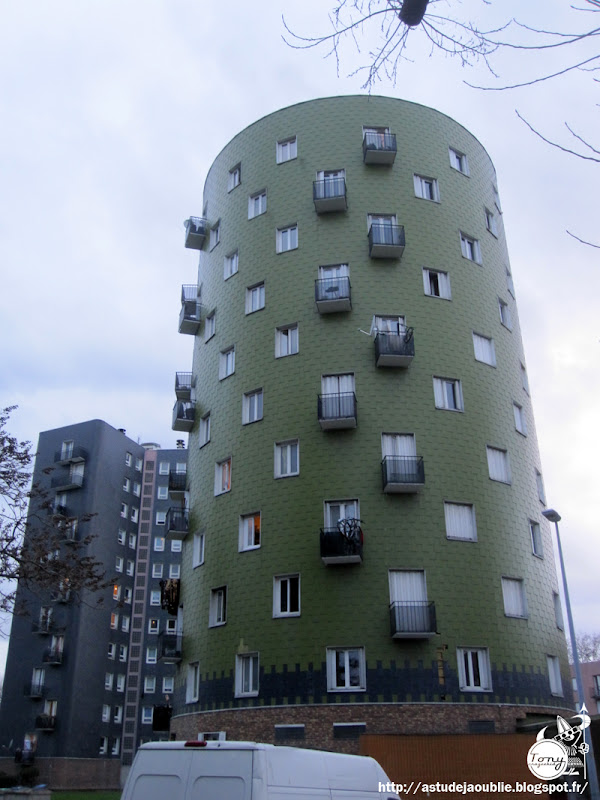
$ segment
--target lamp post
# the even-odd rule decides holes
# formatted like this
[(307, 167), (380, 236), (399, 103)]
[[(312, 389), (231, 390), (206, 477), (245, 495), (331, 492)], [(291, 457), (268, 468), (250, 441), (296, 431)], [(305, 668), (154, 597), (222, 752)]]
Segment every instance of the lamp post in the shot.
[[(577, 690), (579, 698), (580, 710), (585, 706), (583, 684), (577, 646), (565, 568), (558, 523), (562, 519), (556, 510), (548, 508), (542, 511), (543, 516), (555, 525), (559, 557), (568, 623), (575, 670)], [(592, 800), (600, 800), (600, 793), (591, 733), (587, 742), (586, 727), (583, 732), (584, 742), (589, 744), (589, 749), (587, 762), (590, 791)]]

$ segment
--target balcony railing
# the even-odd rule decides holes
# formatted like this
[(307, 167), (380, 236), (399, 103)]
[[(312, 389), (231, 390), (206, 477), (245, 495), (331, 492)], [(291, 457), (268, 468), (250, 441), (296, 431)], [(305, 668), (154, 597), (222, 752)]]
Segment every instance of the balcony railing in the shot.
[(195, 417), (195, 403), (187, 401), (181, 401), (179, 400), (175, 402), (173, 409), (172, 424), (172, 429), (175, 431), (190, 432), (193, 428)]
[(63, 541), (68, 544), (75, 544), (78, 540), (78, 518), (74, 518), (70, 520), (59, 520), (58, 524), (58, 528), (62, 531)]
[(207, 233), (208, 224), (205, 218), (191, 216), (184, 223), (186, 232), (185, 239), (185, 247), (189, 249), (202, 249)]
[(351, 289), (349, 277), (346, 276), (342, 277), (317, 279), (315, 282), (315, 300), (319, 313), (335, 313), (351, 310)]
[(57, 717), (47, 714), (43, 714), (36, 717), (35, 724), (35, 728), (40, 730), (49, 731), (54, 731), (56, 727)]
[(431, 601), (397, 601), (390, 604), (390, 621), (391, 637), (396, 638), (413, 638), (418, 639), (432, 637), (436, 632), (437, 627), (436, 622), (435, 603)]
[(52, 593), (51, 598), (53, 602), (64, 604), (70, 602), (72, 598), (71, 591), (70, 589), (60, 589)]
[(43, 682), (37, 681), (30, 681), (24, 685), (24, 695), (32, 699), (41, 699), (46, 695), (46, 690)]
[(172, 616), (177, 616), (179, 607), (180, 591), (180, 579), (169, 579), (160, 581), (161, 597), (161, 608), (166, 611)]
[(158, 659), (164, 663), (175, 664), (181, 662), (182, 650), (182, 633), (170, 633), (166, 631), (162, 631), (158, 636)]
[(87, 450), (80, 446), (72, 446), (64, 447), (54, 453), (54, 463), (63, 465), (70, 463), (83, 462), (87, 460), (88, 456)]
[(200, 327), (202, 307), (199, 297), (199, 287), (196, 285), (182, 285), (181, 300), (181, 308), (179, 318), (179, 333), (195, 335)]
[(153, 709), (152, 728), (153, 732), (168, 732), (170, 729), (170, 722), (173, 710), (171, 705), (155, 705)]
[(414, 337), (412, 328), (408, 328), (401, 333), (394, 333), (378, 332), (375, 338), (375, 355), (377, 367), (386, 367), (407, 368), (411, 363), (415, 354), (415, 348)]
[(365, 132), (363, 140), (363, 159), (365, 164), (382, 164), (389, 165), (393, 164), (395, 159), (397, 150), (396, 135), (389, 133)]
[(64, 651), (57, 648), (49, 648), (44, 651), (42, 658), (42, 662), (52, 665), (61, 665), (64, 660)]
[(51, 481), (51, 487), (53, 490), (58, 492), (81, 488), (84, 481), (84, 475), (78, 472), (74, 473), (69, 470), (69, 473), (56, 476)]
[(322, 430), (345, 429), (355, 428), (357, 424), (357, 406), (356, 397), (354, 392), (320, 395), (318, 396), (318, 418)]
[(421, 491), (425, 482), (423, 456), (394, 456), (388, 455), (382, 459), (382, 480), (384, 493), (415, 493)]
[(189, 529), (189, 511), (186, 509), (172, 507), (168, 509), (166, 519), (166, 526), (167, 534), (173, 539), (183, 539), (187, 536)]
[(187, 475), (184, 473), (170, 472), (169, 475), (168, 486), (168, 490), (171, 500), (177, 501), (181, 501), (184, 497), (187, 487)]
[(175, 392), (177, 399), (185, 401), (191, 401), (191, 391), (194, 384), (193, 374), (190, 372), (177, 372), (175, 379)]
[(320, 534), (320, 550), (322, 562), (327, 565), (362, 564), (363, 550), (362, 531), (359, 530), (356, 536), (348, 536), (343, 533), (337, 527), (321, 529)]
[(345, 177), (331, 177), (319, 180), (313, 182), (313, 197), (316, 213), (323, 213), (335, 211), (343, 211), (347, 210), (346, 185)]
[(405, 243), (405, 234), (404, 227), (400, 225), (384, 222), (373, 222), (370, 227), (368, 235), (369, 245), (369, 254), (371, 258), (392, 259), (400, 259), (404, 251)]
[(43, 635), (47, 635), (53, 632), (55, 626), (53, 620), (50, 618), (46, 618), (38, 621), (33, 621), (31, 629), (33, 633)]

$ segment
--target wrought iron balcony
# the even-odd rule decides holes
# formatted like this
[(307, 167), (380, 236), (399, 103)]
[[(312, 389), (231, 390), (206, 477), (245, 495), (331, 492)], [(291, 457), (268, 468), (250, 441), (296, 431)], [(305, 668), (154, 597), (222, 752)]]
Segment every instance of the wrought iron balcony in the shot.
[(382, 477), (384, 493), (416, 493), (422, 490), (425, 480), (423, 457), (419, 456), (388, 456), (383, 457), (382, 463)]
[(431, 601), (397, 601), (390, 604), (390, 626), (392, 638), (409, 638), (418, 639), (429, 638), (435, 634), (437, 627), (436, 622), (435, 603)]
[(35, 728), (40, 730), (49, 731), (54, 731), (56, 727), (57, 717), (47, 714), (42, 714), (37, 716), (35, 722)]
[(71, 469), (68, 473), (56, 476), (51, 481), (51, 488), (55, 491), (59, 492), (81, 488), (84, 481), (84, 475), (78, 472), (73, 472)]
[(331, 177), (319, 180), (313, 182), (313, 197), (316, 213), (323, 213), (337, 211), (343, 211), (347, 210), (346, 185), (345, 177)]
[(391, 133), (365, 132), (363, 140), (363, 159), (365, 164), (379, 164), (390, 165), (394, 163), (397, 150), (396, 135)]
[(200, 327), (202, 307), (199, 296), (200, 288), (196, 285), (182, 285), (181, 300), (181, 308), (179, 318), (179, 333), (195, 335)]
[(182, 653), (182, 633), (170, 633), (166, 631), (161, 631), (158, 636), (158, 659), (166, 664), (176, 664), (181, 661)]
[(71, 463), (84, 462), (88, 459), (88, 454), (86, 449), (80, 446), (70, 445), (62, 446), (61, 450), (55, 452), (54, 457), (54, 463), (58, 465), (65, 465)]
[(344, 277), (316, 279), (315, 284), (315, 298), (318, 311), (322, 314), (342, 312), (351, 310), (351, 289), (349, 277)]
[(177, 399), (185, 401), (191, 401), (191, 392), (194, 382), (193, 374), (190, 372), (177, 372), (175, 380), (175, 392)]
[(195, 417), (195, 403), (177, 400), (174, 405), (173, 409), (172, 424), (172, 429), (175, 431), (190, 432), (193, 428)]
[(180, 596), (180, 579), (169, 579), (160, 581), (161, 597), (161, 608), (166, 611), (172, 616), (177, 616), (178, 612)]
[(171, 500), (180, 501), (184, 499), (185, 494), (187, 487), (187, 475), (183, 473), (172, 472), (169, 473), (168, 490)]
[(320, 549), (322, 562), (327, 565), (362, 564), (363, 552), (363, 547), (362, 532), (359, 527), (357, 535), (347, 535), (341, 531), (337, 527), (321, 529), (320, 534)]
[(357, 424), (357, 406), (356, 397), (354, 392), (347, 392), (345, 393), (319, 395), (318, 400), (318, 418), (322, 430), (347, 429), (355, 428)]
[(168, 509), (166, 519), (166, 526), (167, 534), (173, 539), (183, 539), (187, 536), (189, 529), (189, 512), (187, 509), (172, 507)]
[(55, 628), (53, 620), (49, 617), (37, 621), (33, 621), (31, 629), (33, 633), (43, 635), (47, 635), (53, 632)]
[(400, 259), (404, 251), (405, 243), (405, 235), (404, 226), (383, 222), (373, 222), (370, 227), (368, 235), (369, 245), (369, 254), (371, 258), (390, 259)]
[(386, 367), (407, 368), (411, 363), (415, 354), (415, 348), (413, 330), (412, 328), (408, 328), (400, 334), (381, 332), (377, 333), (375, 340), (375, 354), (377, 367)]
[(208, 224), (205, 218), (191, 216), (184, 223), (186, 232), (185, 239), (185, 248), (201, 250), (207, 234)]
[(55, 647), (51, 647), (44, 651), (42, 658), (43, 663), (46, 663), (50, 665), (61, 665), (64, 660), (64, 654), (63, 650)]
[(24, 685), (24, 696), (28, 697), (32, 699), (42, 699), (46, 694), (46, 690), (43, 682), (37, 681), (30, 681)]

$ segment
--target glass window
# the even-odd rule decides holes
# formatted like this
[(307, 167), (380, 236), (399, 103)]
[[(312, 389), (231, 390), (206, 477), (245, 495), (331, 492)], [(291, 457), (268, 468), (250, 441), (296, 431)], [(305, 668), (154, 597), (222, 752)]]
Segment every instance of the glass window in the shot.
[(260, 547), (261, 523), (261, 516), (260, 512), (240, 516), (239, 541), (239, 552), (252, 549)]
[(278, 229), (276, 239), (276, 249), (277, 253), (282, 253), (298, 248), (298, 226), (295, 224), (285, 228)]
[(327, 669), (328, 691), (364, 691), (366, 687), (366, 668), (364, 648), (327, 648)]
[(296, 323), (284, 326), (276, 329), (276, 333), (275, 356), (278, 358), (298, 353), (299, 348), (298, 335), (298, 326)]
[(299, 444), (298, 440), (291, 440), (291, 441), (275, 443), (275, 478), (292, 476), (299, 474)]
[(274, 617), (300, 616), (300, 574), (291, 575), (277, 576), (274, 579), (273, 612)]
[(251, 392), (245, 393), (243, 397), (243, 413), (242, 418), (243, 424), (249, 424), (263, 418), (263, 389), (258, 389)]
[(245, 696), (257, 696), (259, 687), (259, 657), (258, 653), (250, 653), (236, 656), (236, 696), (240, 697)]
[(277, 163), (283, 163), (297, 158), (297, 139), (295, 136), (290, 138), (277, 142), (276, 157)]

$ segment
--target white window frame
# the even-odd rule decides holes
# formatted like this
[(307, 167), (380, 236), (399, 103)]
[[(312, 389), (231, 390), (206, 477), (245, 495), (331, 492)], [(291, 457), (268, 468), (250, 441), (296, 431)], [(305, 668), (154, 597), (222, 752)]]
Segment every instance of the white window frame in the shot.
[(462, 152), (452, 147), (449, 147), (449, 155), (451, 167), (460, 173), (466, 176), (469, 176), (469, 169), (467, 156)]
[[(438, 409), (457, 412), (464, 412), (464, 404), (461, 381), (458, 379), (433, 376), (434, 399), (435, 407)], [(452, 397), (452, 403), (449, 399), (449, 392)]]
[(128, 539), (128, 547), (135, 550), (136, 549), (137, 541), (137, 535), (134, 533), (130, 533)]
[(172, 539), (171, 542), (171, 552), (174, 553), (181, 553), (182, 551), (182, 547), (183, 543), (181, 539)]
[(210, 590), (209, 611), (209, 627), (217, 627), (225, 625), (227, 621), (227, 586), (225, 585)]
[[(293, 573), (284, 575), (274, 576), (273, 581), (273, 618), (280, 618), (297, 617), (301, 615), (301, 577), (299, 573)], [(293, 600), (295, 600), (296, 610), (290, 610)], [(295, 591), (296, 597), (292, 597)], [(293, 585), (297, 588), (292, 589)]]
[(195, 568), (204, 564), (205, 552), (205, 534), (202, 532), (197, 532), (193, 534), (192, 561), (192, 567)]
[(498, 302), (500, 319), (501, 323), (507, 330), (512, 331), (512, 318), (510, 308), (507, 302), (500, 298), (498, 298)]
[[(366, 691), (366, 664), (365, 651), (364, 647), (327, 647), (326, 652), (327, 676), (327, 692), (362, 692)], [(358, 683), (351, 684), (350, 659), (353, 652), (358, 655)], [(337, 654), (343, 654), (344, 660), (344, 684), (340, 686), (337, 682)]]
[(132, 492), (134, 496), (139, 498), (141, 494), (141, 484), (138, 482), (134, 482), (133, 485)]
[(115, 660), (116, 658), (116, 644), (111, 642), (108, 644), (107, 653), (107, 658), (110, 660)]
[(164, 485), (166, 486), (158, 486), (157, 489), (157, 499), (160, 500), (167, 500), (168, 498), (168, 486)]
[(113, 723), (117, 724), (121, 724), (123, 719), (123, 705), (116, 705), (113, 710)]
[(562, 681), (562, 677), (560, 671), (560, 663), (558, 657), (554, 655), (547, 654), (547, 661), (548, 675), (550, 686), (551, 695), (558, 697), (563, 697), (564, 695)]
[(127, 536), (126, 531), (122, 529), (118, 529), (117, 539), (117, 543), (120, 545), (125, 545), (126, 540)]
[(113, 685), (114, 677), (113, 673), (107, 673), (109, 672), (105, 673), (105, 681), (104, 686), (105, 690), (110, 691), (112, 691)]
[[(360, 507), (358, 498), (348, 498), (346, 499), (335, 499), (324, 502), (324, 525), (325, 529), (337, 529), (339, 520), (352, 519), (360, 519)], [(339, 510), (332, 514), (334, 508)]]
[(552, 592), (553, 598), (553, 603), (555, 614), (555, 618), (556, 626), (559, 630), (564, 631), (564, 619), (561, 599), (559, 594), (556, 590)]
[(111, 612), (110, 623), (110, 629), (112, 630), (116, 630), (118, 629), (119, 619), (119, 614), (116, 612)]
[(124, 503), (121, 503), (120, 514), (121, 518), (127, 519), (129, 512), (129, 508), (128, 504)]
[(138, 457), (135, 460), (135, 470), (141, 472), (143, 467), (143, 459)]
[(127, 615), (123, 615), (121, 621), (121, 628), (122, 632), (129, 632), (130, 628), (130, 617)]
[[(274, 462), (275, 478), (285, 478), (295, 476), (299, 474), (300, 465), (299, 444), (299, 439), (294, 439), (275, 443), (274, 452), (275, 464)], [(296, 469), (293, 471), (293, 451), (294, 447), (296, 452), (295, 457), (296, 465)], [(282, 464), (284, 457), (286, 463)]]
[(543, 558), (543, 547), (542, 530), (539, 522), (529, 519), (528, 522), (532, 551), (533, 555), (539, 558)]
[(160, 590), (151, 590), (150, 595), (150, 606), (161, 606), (161, 594)]
[(227, 493), (231, 490), (232, 458), (229, 457), (216, 463), (215, 468), (214, 495), (217, 496)]
[(232, 167), (229, 171), (227, 189), (229, 193), (234, 189), (241, 184), (241, 162)]
[(516, 295), (515, 290), (512, 273), (509, 267), (507, 265), (506, 270), (506, 279), (507, 289), (510, 294), (514, 299)]
[[(261, 512), (258, 511), (247, 514), (241, 515), (239, 519), (239, 530), (238, 551), (241, 552), (260, 548), (261, 544), (262, 522)], [(258, 531), (256, 528), (256, 522), (258, 519)], [(256, 541), (258, 538), (258, 544)]]
[(239, 271), (239, 254), (237, 250), (225, 256), (224, 261), (224, 280), (227, 280), (234, 275)]
[(124, 569), (124, 558), (121, 556), (116, 556), (115, 562), (115, 568), (116, 572), (122, 573)]
[(446, 530), (446, 535), (449, 540), (477, 542), (477, 532), (475, 508), (473, 504), (450, 501), (444, 501), (444, 511)]
[(244, 393), (242, 407), (242, 422), (244, 425), (253, 423), (263, 419), (263, 408), (264, 402), (263, 389), (259, 388), (250, 392)]
[(159, 474), (162, 475), (169, 475), (170, 469), (170, 465), (168, 461), (160, 461), (159, 464)]
[(298, 224), (296, 223), (282, 228), (278, 228), (276, 232), (276, 253), (280, 254), (291, 251), (298, 248)]
[(164, 676), (162, 680), (162, 691), (164, 695), (166, 693), (171, 694), (174, 692), (174, 676)]
[(520, 365), (521, 371), (521, 381), (523, 389), (529, 397), (530, 390), (527, 372), (525, 365), (521, 361)]
[(263, 189), (248, 196), (248, 219), (252, 219), (266, 213), (267, 207), (267, 189)]
[(158, 526), (164, 526), (166, 523), (166, 518), (167, 512), (165, 511), (157, 511), (155, 517), (155, 524)]
[(501, 580), (505, 616), (524, 619), (528, 619), (527, 601), (524, 580), (520, 579), (503, 576)]
[(165, 548), (165, 536), (155, 536), (153, 542), (153, 548), (154, 552), (164, 552)]
[(133, 506), (131, 510), (131, 514), (130, 518), (132, 522), (137, 523), (139, 518), (139, 509)]
[(497, 221), (494, 213), (489, 209), (485, 206), (484, 211), (486, 226), (487, 229), (493, 236), (498, 237), (498, 230)]
[(220, 242), (220, 219), (215, 225), (210, 228), (209, 233), (209, 250), (213, 250)]
[(188, 703), (197, 702), (199, 698), (200, 670), (199, 662), (193, 662), (188, 665), (186, 680), (186, 695), (185, 702)]
[(108, 737), (106, 736), (101, 736), (100, 738), (99, 755), (106, 755), (108, 752)]
[(231, 346), (220, 352), (219, 369), (219, 380), (223, 380), (235, 373), (235, 346)]
[(159, 562), (152, 563), (152, 578), (163, 578), (163, 563)]
[[(423, 267), (423, 280), (424, 292), (426, 296), (449, 300), (452, 299), (451, 293), (450, 278), (448, 273), (444, 271), (427, 268)], [(431, 279), (434, 275), (434, 280)]]
[(506, 449), (487, 445), (486, 450), (489, 476), (491, 480), (509, 485), (512, 483), (509, 453)]
[(131, 482), (129, 478), (124, 476), (122, 490), (129, 493), (131, 489)]
[(479, 240), (461, 231), (460, 232), (460, 239), (461, 253), (464, 258), (480, 265), (482, 264), (481, 248)]
[(493, 367), (496, 367), (496, 358), (494, 341), (492, 337), (488, 337), (479, 333), (473, 332), (472, 334), (473, 338), (474, 354), (475, 360)]
[(275, 336), (275, 358), (281, 358), (293, 355), (299, 353), (299, 328), (298, 323), (293, 323), (276, 328)]
[(103, 704), (102, 708), (101, 721), (104, 722), (110, 722), (111, 712), (111, 708), (110, 704)]
[(117, 676), (116, 687), (116, 691), (121, 693), (125, 691), (125, 686), (126, 678), (125, 674), (118, 674)]
[(205, 317), (204, 336), (204, 341), (207, 342), (215, 335), (216, 331), (216, 311), (213, 311)]
[(258, 695), (259, 688), (260, 661), (258, 652), (241, 654), (236, 655), (235, 690), (235, 697), (253, 697)]
[(120, 737), (115, 737), (111, 748), (111, 755), (116, 756), (120, 755), (120, 741), (121, 743)]
[(297, 136), (293, 136), (279, 141), (276, 144), (276, 160), (277, 164), (285, 163), (297, 158)]
[(148, 623), (148, 634), (152, 635), (153, 634), (158, 634), (159, 630), (159, 618), (149, 618)]
[(141, 724), (152, 724), (153, 720), (153, 710), (154, 710), (153, 706), (142, 706), (142, 713)]
[(523, 406), (513, 401), (513, 411), (515, 424), (515, 428), (522, 436), (527, 436), (527, 425), (525, 413)]
[(419, 198), (439, 203), (440, 199), (439, 185), (437, 179), (430, 177), (417, 174), (413, 174), (413, 179), (415, 196)]
[(145, 664), (156, 664), (158, 659), (158, 650), (157, 646), (151, 645), (153, 646), (147, 646), (146, 649)]
[(542, 473), (535, 467), (535, 475), (537, 492), (539, 501), (545, 506), (546, 504), (546, 499), (545, 490)]
[[(492, 692), (492, 683), (488, 648), (478, 647), (459, 647), (457, 650), (457, 659), (460, 691), (469, 692)], [(474, 674), (477, 670), (479, 673), (479, 678)], [(465, 667), (465, 660), (468, 662)]]
[(265, 308), (265, 285), (263, 281), (246, 288), (245, 309), (246, 316), (247, 315), (254, 313)]
[(199, 425), (199, 447), (203, 447), (210, 442), (210, 416), (211, 418), (210, 412), (200, 418)]
[(126, 452), (125, 457), (125, 464), (127, 467), (131, 467), (133, 462), (133, 458), (132, 453), (128, 452)]
[(169, 579), (179, 579), (181, 572), (181, 567), (179, 563), (171, 563), (169, 566)]

